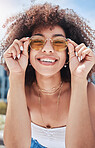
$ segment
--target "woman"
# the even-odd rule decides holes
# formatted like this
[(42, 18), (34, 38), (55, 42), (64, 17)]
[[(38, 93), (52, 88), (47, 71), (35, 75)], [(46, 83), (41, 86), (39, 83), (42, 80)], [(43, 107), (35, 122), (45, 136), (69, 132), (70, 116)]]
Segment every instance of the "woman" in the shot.
[(74, 11), (69, 9), (61, 10), (57, 6), (53, 6), (46, 3), (47, 4), (33, 6), (22, 14), (9, 18), (6, 23), (5, 26), (10, 23), (9, 29), (6, 34), (6, 41), (2, 43), (3, 49), (7, 49), (4, 54), (4, 58), (6, 62), (6, 67), (9, 72), (9, 78), (10, 86), (7, 99), (8, 103), (4, 133), (4, 143), (7, 148), (42, 148), (46, 147), (51, 148), (94, 148), (95, 146), (95, 87), (92, 83), (87, 81), (90, 78), (95, 66), (95, 57), (92, 50), (94, 47), (93, 41), (94, 37), (94, 31), (85, 23), (83, 19), (78, 16)]

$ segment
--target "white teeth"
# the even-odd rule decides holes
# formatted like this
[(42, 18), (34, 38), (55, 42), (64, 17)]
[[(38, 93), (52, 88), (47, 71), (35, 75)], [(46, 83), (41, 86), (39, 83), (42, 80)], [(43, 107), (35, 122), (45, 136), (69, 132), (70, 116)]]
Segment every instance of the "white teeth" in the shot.
[(55, 60), (49, 59), (40, 59), (40, 61), (45, 62), (51, 62), (51, 63), (55, 62)]

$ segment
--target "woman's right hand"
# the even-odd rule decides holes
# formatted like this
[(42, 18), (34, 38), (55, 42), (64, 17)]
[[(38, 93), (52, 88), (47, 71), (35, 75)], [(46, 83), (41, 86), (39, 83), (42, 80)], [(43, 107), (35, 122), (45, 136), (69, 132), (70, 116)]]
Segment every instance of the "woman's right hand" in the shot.
[(15, 39), (14, 41), (8, 49), (6, 50), (4, 54), (4, 58), (8, 67), (9, 71), (15, 73), (23, 73), (23, 72), (25, 73), (27, 65), (28, 65), (28, 52), (29, 38), (25, 38), (25, 37), (19, 40)]

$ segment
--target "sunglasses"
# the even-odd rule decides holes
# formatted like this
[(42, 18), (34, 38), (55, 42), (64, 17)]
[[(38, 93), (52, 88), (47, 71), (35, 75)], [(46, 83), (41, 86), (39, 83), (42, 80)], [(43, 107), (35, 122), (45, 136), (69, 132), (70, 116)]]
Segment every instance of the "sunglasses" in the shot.
[(52, 46), (55, 51), (60, 51), (58, 52), (66, 50), (67, 46), (67, 39), (65, 37), (61, 36), (55, 36), (50, 39), (46, 39), (44, 36), (36, 35), (35, 35), (30, 38), (30, 42), (29, 46), (30, 44), (30, 49), (37, 50), (35, 51), (40, 50), (42, 50), (47, 41), (50, 40), (50, 42)]

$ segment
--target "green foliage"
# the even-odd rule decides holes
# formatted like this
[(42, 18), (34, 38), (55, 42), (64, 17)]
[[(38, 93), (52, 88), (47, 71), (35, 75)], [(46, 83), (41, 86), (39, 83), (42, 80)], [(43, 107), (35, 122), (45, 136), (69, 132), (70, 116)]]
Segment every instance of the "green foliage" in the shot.
[(7, 108), (7, 104), (5, 102), (1, 101), (0, 104), (0, 114), (4, 114), (5, 116)]
[(5, 120), (6, 116), (4, 115), (0, 115), (0, 130), (4, 130), (5, 122)]

